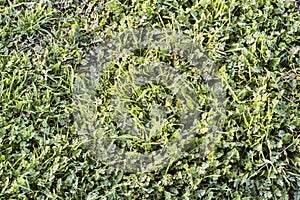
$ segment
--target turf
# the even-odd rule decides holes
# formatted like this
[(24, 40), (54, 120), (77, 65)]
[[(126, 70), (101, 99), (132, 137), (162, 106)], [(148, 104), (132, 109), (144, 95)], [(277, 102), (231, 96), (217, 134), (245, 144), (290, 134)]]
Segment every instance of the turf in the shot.
[[(243, 0), (239, 1), (180, 0), (90, 1), (39, 1), (33, 2), (17, 0), (0, 2), (0, 181), (0, 199), (300, 199), (300, 113), (300, 17), (298, 1)], [(90, 148), (85, 145), (75, 123), (74, 86), (82, 65), (89, 55), (91, 50), (96, 50), (104, 37), (110, 38), (115, 32), (122, 32), (129, 28), (165, 28), (179, 31), (194, 39), (196, 44), (203, 47), (219, 72), (222, 79), (226, 101), (225, 117), (220, 132), (214, 139), (214, 145), (203, 155), (197, 141), (178, 159), (161, 169), (149, 172), (131, 173), (109, 167), (95, 158)], [(169, 141), (172, 134), (176, 129), (176, 106), (180, 107), (165, 88), (158, 85), (150, 85), (138, 88), (135, 98), (145, 99), (131, 103), (131, 110), (138, 124), (145, 125), (144, 117), (148, 115), (143, 111), (155, 102), (167, 105), (166, 109), (171, 108), (168, 123), (161, 134), (149, 141), (135, 140), (130, 137), (117, 141), (119, 146), (126, 149), (133, 148), (140, 152), (151, 151)], [(117, 90), (112, 91), (114, 72), (125, 66), (124, 60), (114, 64), (103, 79), (106, 95), (98, 97), (106, 101), (96, 109), (99, 115), (107, 113), (109, 108), (110, 94), (125, 96)], [(200, 93), (198, 73), (186, 70), (190, 81)], [(152, 59), (153, 53), (139, 56), (141, 60), (127, 64), (132, 65)], [(178, 58), (177, 66), (183, 68), (187, 66), (183, 58)], [(167, 63), (173, 59), (163, 54), (162, 61)], [(105, 118), (101, 123), (110, 124), (110, 118)], [(202, 134), (207, 133), (203, 128)]]

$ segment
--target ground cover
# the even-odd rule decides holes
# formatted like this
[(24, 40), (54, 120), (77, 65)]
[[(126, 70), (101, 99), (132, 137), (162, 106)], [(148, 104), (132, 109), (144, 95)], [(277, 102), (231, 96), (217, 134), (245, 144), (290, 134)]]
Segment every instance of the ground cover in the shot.
[[(300, 96), (300, 15), (297, 1), (242, 0), (238, 1), (179, 0), (93, 1), (26, 1), (0, 1), (0, 183), (0, 199), (257, 199), (300, 199), (300, 119), (299, 114)], [(196, 40), (197, 45), (202, 46), (220, 73), (225, 91), (226, 105), (224, 114), (226, 118), (212, 148), (203, 156), (196, 142), (181, 158), (159, 170), (142, 173), (130, 173), (110, 168), (95, 159), (89, 148), (85, 146), (75, 126), (73, 95), (74, 81), (80, 70), (81, 63), (86, 59), (90, 51), (98, 48), (103, 38), (130, 28), (168, 28), (172, 30), (178, 30)], [(138, 116), (144, 111), (136, 109), (140, 107), (144, 108), (155, 102), (162, 102), (176, 109), (176, 99), (171, 99), (168, 89), (155, 85), (149, 85), (138, 89), (135, 99), (142, 95), (148, 102), (138, 101), (132, 104), (134, 115)], [(118, 145), (123, 148), (134, 148), (142, 152), (157, 148), (156, 142), (169, 140), (162, 134), (153, 139), (151, 145), (144, 145), (143, 141), (120, 140)], [(196, 88), (199, 77), (196, 71), (185, 70), (184, 58), (178, 58), (179, 69), (185, 71)], [(170, 110), (170, 124), (166, 126), (164, 134), (170, 135), (179, 116), (175, 110)], [(165, 54), (160, 58), (171, 65), (174, 58)], [(107, 74), (107, 92), (111, 91), (109, 84), (115, 74)], [(145, 55), (140, 53), (138, 57), (150, 59)]]

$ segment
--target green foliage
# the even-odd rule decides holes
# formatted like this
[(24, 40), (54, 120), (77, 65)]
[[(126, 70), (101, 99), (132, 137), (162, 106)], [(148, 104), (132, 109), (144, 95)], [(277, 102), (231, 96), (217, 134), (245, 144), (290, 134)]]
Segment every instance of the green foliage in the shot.
[[(262, 0), (221, 1), (201, 0), (136, 0), (86, 1), (71, 0), (30, 2), (20, 0), (0, 1), (0, 199), (254, 199), (300, 199), (300, 118), (299, 113), (300, 97), (300, 14), (293, 2), (280, 0), (276, 1)], [(89, 51), (94, 49), (104, 36), (109, 36), (114, 32), (129, 28), (145, 27), (164, 27), (181, 30), (207, 51), (222, 75), (223, 83), (226, 90), (226, 118), (222, 131), (216, 139), (217, 143), (207, 155), (203, 157), (196, 145), (179, 160), (160, 171), (150, 173), (128, 174), (118, 170), (113, 170), (96, 161), (82, 142), (74, 126), (72, 96), (74, 78), (78, 72), (78, 67)]]

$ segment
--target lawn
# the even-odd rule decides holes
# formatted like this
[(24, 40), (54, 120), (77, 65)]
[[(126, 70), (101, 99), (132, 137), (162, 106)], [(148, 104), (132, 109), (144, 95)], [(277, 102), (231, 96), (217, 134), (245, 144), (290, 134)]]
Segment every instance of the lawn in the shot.
[[(75, 0), (45, 1), (1, 0), (0, 6), (0, 199), (189, 199), (300, 199), (300, 5), (300, 1), (270, 0), (119, 0), (103, 1)], [(149, 37), (153, 31), (159, 36)], [(140, 41), (145, 42), (149, 45), (142, 46)], [(118, 46), (120, 41), (127, 44)], [(140, 40), (134, 43), (137, 35)]]

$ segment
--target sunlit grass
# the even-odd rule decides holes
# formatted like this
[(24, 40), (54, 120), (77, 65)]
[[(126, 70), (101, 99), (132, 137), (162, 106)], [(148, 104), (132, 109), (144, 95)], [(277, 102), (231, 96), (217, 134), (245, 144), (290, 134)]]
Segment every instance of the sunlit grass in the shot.
[[(296, 1), (245, 1), (194, 1), (177, 0), (138, 1), (35, 1), (31, 2), (14, 0), (0, 2), (0, 199), (254, 199), (299, 199), (300, 179), (299, 139), (300, 131), (299, 103), (300, 73), (300, 16)], [(106, 166), (95, 158), (75, 126), (76, 104), (74, 107), (73, 90), (83, 62), (89, 54), (97, 49), (103, 38), (109, 38), (116, 32), (138, 27), (159, 28), (167, 28), (178, 31), (193, 39), (194, 43), (202, 47), (214, 63), (221, 76), (226, 98), (226, 111), (222, 128), (207, 151), (199, 147), (204, 142), (203, 138), (208, 132), (209, 115), (205, 112), (201, 112), (197, 136), (188, 150), (177, 160), (153, 172), (132, 174)], [(194, 68), (183, 57), (171, 55), (168, 51), (151, 51), (135, 60), (116, 61), (99, 80), (97, 102), (96, 106), (98, 123), (110, 125), (103, 127), (103, 131), (113, 136), (120, 147), (143, 152), (152, 152), (172, 141), (180, 128), (178, 111), (184, 106), (178, 102), (165, 87), (153, 84), (135, 87), (131, 97), (117, 82), (125, 79), (130, 67), (155, 60), (175, 68), (183, 73), (190, 86), (196, 93), (203, 110), (209, 110), (210, 99), (206, 97), (206, 87), (201, 84), (201, 73)], [(133, 124), (142, 128), (148, 123), (149, 113), (145, 111), (157, 104), (165, 108), (167, 120), (162, 125), (162, 132), (153, 131), (153, 135), (137, 136), (129, 132), (122, 133), (115, 129), (116, 124), (111, 116), (116, 99), (110, 97), (118, 95), (123, 102), (127, 102)]]

